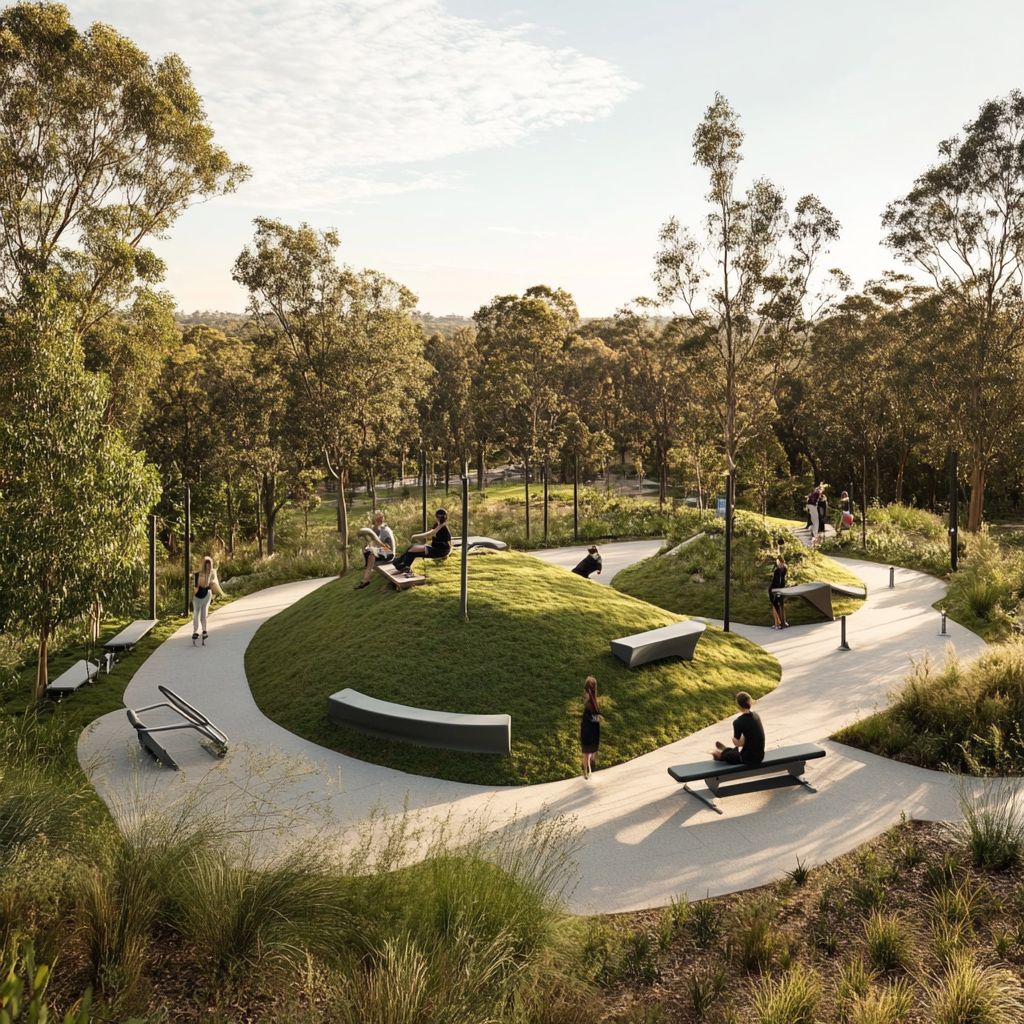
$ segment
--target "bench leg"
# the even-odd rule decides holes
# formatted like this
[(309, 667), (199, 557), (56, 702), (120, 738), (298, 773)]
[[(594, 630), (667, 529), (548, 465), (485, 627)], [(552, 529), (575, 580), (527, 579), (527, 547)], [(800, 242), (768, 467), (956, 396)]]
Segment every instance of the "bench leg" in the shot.
[(711, 809), (720, 814), (724, 813), (717, 803), (716, 798), (718, 794), (718, 784), (709, 779), (704, 789), (691, 787), (689, 783), (684, 784), (684, 790), (699, 799)]
[(805, 762), (801, 762), (797, 764), (790, 765), (788, 769), (789, 773), (797, 782), (805, 787), (811, 792), (815, 793), (818, 791), (812, 787), (803, 776), (805, 769)]

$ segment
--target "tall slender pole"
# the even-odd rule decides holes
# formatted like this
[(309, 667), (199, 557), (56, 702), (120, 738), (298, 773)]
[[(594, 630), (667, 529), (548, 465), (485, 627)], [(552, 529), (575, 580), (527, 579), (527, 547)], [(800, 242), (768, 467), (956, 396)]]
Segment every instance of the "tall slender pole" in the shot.
[(951, 571), (956, 572), (958, 565), (958, 458), (959, 454), (958, 450), (951, 449), (948, 456), (949, 472), (949, 491), (950, 495), (949, 504), (950, 508), (949, 516), (950, 561)]
[(425, 449), (421, 449), (421, 468), (422, 490), (422, 531), (426, 533), (427, 529), (427, 457)]
[(545, 455), (543, 471), (543, 526), (544, 542), (546, 543), (548, 538), (548, 459)]
[(157, 604), (156, 595), (156, 533), (157, 519), (156, 515), (149, 515), (148, 520), (149, 564), (149, 619), (156, 619), (156, 608)]
[(464, 458), (462, 466), (462, 540), (460, 590), (460, 621), (468, 621), (468, 560), (469, 538), (469, 476), (468, 463)]
[(187, 617), (190, 611), (190, 605), (192, 593), (191, 580), (191, 521), (190, 498), (190, 487), (186, 486), (184, 495), (184, 586), (185, 608), (184, 613)]
[(725, 581), (724, 604), (724, 632), (730, 632), (730, 602), (732, 558), (733, 521), (734, 481), (733, 473), (727, 474), (726, 489), (725, 528)]
[(574, 505), (574, 541), (578, 541), (578, 527), (579, 523), (578, 506), (578, 488), (579, 478), (578, 453), (574, 453), (574, 487), (573, 491)]

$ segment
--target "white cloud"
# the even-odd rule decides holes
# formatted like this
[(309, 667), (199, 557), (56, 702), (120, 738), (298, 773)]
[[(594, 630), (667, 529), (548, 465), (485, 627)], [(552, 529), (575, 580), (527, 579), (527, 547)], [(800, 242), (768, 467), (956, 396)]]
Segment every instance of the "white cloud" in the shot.
[[(106, 21), (155, 55), (178, 51), (193, 71), (220, 141), (234, 158), (249, 163), (255, 172), (244, 198), (281, 205), (332, 205), (340, 200), (447, 185), (438, 175), (381, 174), (381, 165), (426, 161), (475, 150), (516, 144), (545, 129), (605, 117), (638, 86), (613, 65), (570, 48), (552, 48), (525, 39), (525, 27), (496, 29), (449, 13), (438, 0), (282, 0), (275, 4), (241, 0), (69, 0), (79, 28), (92, 19)], [(353, 176), (352, 170), (376, 167)]]

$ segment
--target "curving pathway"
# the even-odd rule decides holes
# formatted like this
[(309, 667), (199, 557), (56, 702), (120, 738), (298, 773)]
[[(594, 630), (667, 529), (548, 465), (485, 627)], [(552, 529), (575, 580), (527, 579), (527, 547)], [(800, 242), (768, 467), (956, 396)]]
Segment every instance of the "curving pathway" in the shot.
[[(714, 813), (672, 781), (665, 770), (671, 765), (705, 758), (715, 739), (732, 734), (724, 722), (622, 765), (597, 772), (589, 783), (580, 778), (523, 788), (488, 788), (418, 777), (351, 759), (294, 736), (263, 716), (251, 697), (244, 670), (244, 651), (262, 622), (329, 581), (315, 580), (270, 589), (236, 601), (213, 614), (209, 646), (192, 648), (189, 624), (164, 643), (140, 668), (126, 691), (125, 705), (137, 708), (158, 701), (157, 683), (169, 685), (203, 710), (231, 739), (232, 749), (223, 761), (209, 755), (190, 732), (164, 734), (168, 748), (184, 770), (174, 774), (143, 757), (124, 713), (111, 713), (93, 723), (79, 738), (79, 759), (115, 816), (124, 822), (154, 807), (197, 806), (224, 819), (241, 834), (274, 849), (305, 832), (342, 844), (354, 842), (380, 813), (406, 813), (425, 826), (444, 818), (454, 825), (485, 820), (493, 829), (542, 812), (572, 816), (582, 830), (579, 882), (569, 902), (576, 913), (615, 912), (663, 905), (680, 892), (697, 898), (745, 889), (777, 879), (800, 859), (812, 865), (834, 858), (880, 833), (901, 815), (939, 820), (958, 817), (950, 777), (881, 758), (827, 741), (828, 734), (886, 704), (887, 691), (904, 675), (911, 657), (942, 656), (948, 641), (964, 656), (973, 656), (985, 646), (980, 638), (952, 622), (949, 639), (938, 636), (939, 615), (930, 605), (944, 594), (944, 584), (920, 573), (897, 569), (895, 590), (888, 590), (888, 566), (842, 559), (867, 583), (869, 598), (848, 624), (849, 652), (838, 651), (839, 623), (801, 626), (778, 632), (765, 627), (737, 626), (734, 630), (773, 653), (783, 666), (781, 685), (756, 704), (767, 726), (769, 746), (816, 740), (828, 748), (828, 756), (808, 766), (816, 795), (797, 787), (723, 799), (724, 815)], [(644, 557), (651, 542), (638, 542), (633, 560)]]

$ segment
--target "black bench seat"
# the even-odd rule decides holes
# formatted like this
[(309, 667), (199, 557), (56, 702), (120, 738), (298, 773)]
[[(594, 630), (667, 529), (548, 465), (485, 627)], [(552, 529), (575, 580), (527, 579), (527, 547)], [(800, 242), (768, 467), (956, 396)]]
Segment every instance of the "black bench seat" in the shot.
[[(676, 781), (684, 784), (684, 789), (701, 800), (718, 813), (722, 813), (715, 798), (794, 785), (803, 785), (812, 792), (816, 792), (803, 777), (806, 761), (826, 757), (826, 751), (812, 742), (767, 750), (763, 761), (757, 765), (732, 764), (712, 759), (667, 768), (669, 775)], [(723, 782), (733, 783), (749, 778), (756, 781), (734, 784), (722, 789)], [(694, 782), (703, 782), (705, 787), (690, 787)]]

